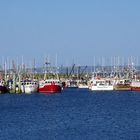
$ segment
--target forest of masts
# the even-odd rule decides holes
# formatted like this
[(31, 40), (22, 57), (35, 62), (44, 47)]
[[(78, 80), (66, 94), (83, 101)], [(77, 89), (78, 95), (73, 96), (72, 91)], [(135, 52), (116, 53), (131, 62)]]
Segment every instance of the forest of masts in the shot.
[(113, 57), (109, 59), (106, 59), (102, 57), (97, 59), (94, 58), (92, 66), (82, 66), (74, 64), (73, 64), (69, 66), (52, 66), (51, 63), (46, 61), (41, 68), (38, 68), (37, 69), (35, 59), (30, 66), (25, 64), (22, 61), (22, 64), (16, 63), (16, 61), (12, 60), (11, 61), (7, 60), (4, 60), (0, 66), (0, 79), (8, 80), (13, 78), (13, 75), (17, 77), (21, 76), (21, 79), (44, 79), (44, 75), (46, 79), (47, 78), (53, 78), (57, 76), (57, 77), (65, 79), (85, 79), (87, 80), (93, 76), (111, 77), (115, 77), (134, 78), (137, 74), (137, 78), (140, 78), (140, 76), (138, 58), (132, 57), (125, 59), (127, 58), (121, 57)]

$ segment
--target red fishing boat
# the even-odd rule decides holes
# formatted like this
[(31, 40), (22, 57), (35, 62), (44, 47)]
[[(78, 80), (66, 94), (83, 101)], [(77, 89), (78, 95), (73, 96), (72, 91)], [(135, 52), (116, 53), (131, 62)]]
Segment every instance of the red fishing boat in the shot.
[[(44, 80), (39, 81), (39, 92), (44, 93), (60, 93), (62, 89), (62, 85), (61, 81), (60, 81), (57, 73), (55, 69), (55, 71), (53, 70), (51, 70), (50, 62), (47, 61), (47, 58), (45, 64), (46, 65), (46, 69), (44, 75)], [(49, 75), (53, 75), (53, 78), (49, 78), (48, 79)]]
[(39, 82), (39, 92), (44, 93), (60, 93), (62, 89), (62, 85), (59, 79), (45, 79), (47, 80), (43, 80)]
[(133, 82), (132, 80), (131, 86), (131, 90), (136, 91), (140, 91), (140, 81), (138, 80), (134, 80)]

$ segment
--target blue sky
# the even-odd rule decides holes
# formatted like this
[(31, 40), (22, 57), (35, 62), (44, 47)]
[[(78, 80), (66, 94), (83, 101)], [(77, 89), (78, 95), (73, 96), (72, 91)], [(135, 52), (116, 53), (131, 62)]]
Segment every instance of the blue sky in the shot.
[(35, 59), (38, 65), (42, 65), (44, 58), (47, 57), (55, 63), (56, 54), (58, 59), (58, 64), (68, 65), (74, 63), (81, 65), (89, 65), (93, 64), (93, 59), (96, 58), (97, 59), (101, 57), (107, 58), (111, 58), (112, 56), (129, 57), (131, 56), (139, 58), (140, 54), (140, 0), (0, 0), (0, 45), (1, 59), (19, 59), (23, 58), (25, 62), (29, 62)]

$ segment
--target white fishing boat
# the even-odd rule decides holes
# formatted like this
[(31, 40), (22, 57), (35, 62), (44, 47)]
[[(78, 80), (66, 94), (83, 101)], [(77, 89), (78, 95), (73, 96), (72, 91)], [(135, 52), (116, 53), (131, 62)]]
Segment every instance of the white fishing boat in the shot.
[(88, 88), (88, 85), (84, 84), (80, 84), (79, 83), (78, 88), (84, 88), (84, 89)]
[(89, 89), (93, 91), (112, 91), (113, 89), (113, 81), (110, 79), (104, 79), (96, 78), (92, 78), (89, 83)]
[(79, 81), (78, 84), (78, 88), (83, 88), (81, 89), (85, 88), (83, 89), (88, 88), (88, 86), (87, 81), (82, 80), (84, 81)]
[(23, 80), (25, 81), (21, 81), (21, 89), (22, 93), (33, 93), (38, 92), (39, 85), (37, 80)]
[(68, 80), (67, 83), (67, 88), (78, 88), (78, 84), (76, 80)]

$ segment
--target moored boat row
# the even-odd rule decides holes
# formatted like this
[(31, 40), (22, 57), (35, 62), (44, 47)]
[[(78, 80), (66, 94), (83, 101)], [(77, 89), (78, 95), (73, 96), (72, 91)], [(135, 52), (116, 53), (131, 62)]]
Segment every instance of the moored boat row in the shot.
[(22, 80), (16, 83), (11, 80), (10, 81), (10, 82), (6, 84), (4, 81), (1, 81), (0, 84), (0, 93), (29, 93), (27, 94), (39, 92), (40, 93), (60, 93), (62, 89), (62, 85), (60, 80), (58, 79), (52, 79), (40, 80), (42, 81), (27, 79), (29, 80)]
[[(20, 93), (27, 93), (27, 94), (39, 92), (40, 93), (46, 93), (44, 94), (51, 93), (61, 93), (64, 87), (63, 86), (62, 81), (58, 79), (52, 79), (40, 80), (40, 81), (33, 79), (35, 80), (23, 80), (17, 83), (15, 87), (17, 88), (14, 91), (13, 88), (14, 86), (14, 82), (11, 82), (10, 85), (6, 85), (4, 81), (1, 81), (0, 84), (0, 93), (7, 93), (12, 91), (14, 92), (12, 93), (16, 93), (20, 91)], [(64, 88), (68, 88), (86, 88), (92, 91), (111, 91), (115, 90), (122, 91), (130, 91), (128, 90), (136, 91), (140, 91), (140, 81), (138, 80), (133, 80), (131, 81), (127, 79), (120, 79), (102, 78), (93, 78), (87, 83), (89, 84), (82, 84), (80, 83), (74, 86), (68, 86)]]
[[(112, 70), (112, 66), (111, 69), (106, 71), (97, 69), (98, 70), (94, 69), (94, 72), (93, 72), (89, 74), (83, 74), (83, 71), (80, 75), (78, 74), (72, 74), (73, 70), (73, 66), (71, 71), (66, 74), (60, 73), (58, 74), (57, 70), (53, 70), (55, 69), (54, 67), (52, 71), (50, 65), (50, 64), (47, 60), (45, 64), (46, 66), (46, 70), (40, 73), (35, 73), (26, 72), (22, 69), (17, 71), (17, 69), (13, 69), (11, 72), (9, 69), (9, 72), (1, 73), (0, 78), (1, 79), (5, 79), (0, 81), (0, 92), (3, 93), (8, 93), (6, 92), (15, 93), (28, 93), (28, 94), (37, 92), (42, 93), (60, 93), (63, 89), (64, 88), (84, 88), (89, 89), (92, 91), (106, 91), (119, 90), (119, 91), (126, 90), (124, 91), (131, 90), (135, 90), (140, 91), (140, 76), (134, 68), (129, 66), (127, 67), (117, 67), (117, 69)], [(136, 75), (138, 76), (136, 79)]]
[(110, 79), (104, 78), (98, 79), (100, 78), (93, 78), (95, 79), (91, 79), (89, 83), (89, 89), (93, 91), (113, 91), (111, 90), (126, 91), (132, 90), (135, 91), (140, 91), (140, 81), (132, 80), (132, 81), (128, 79)]

